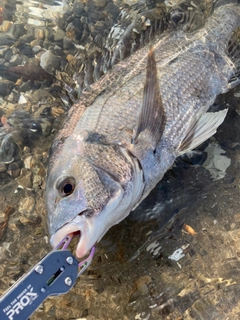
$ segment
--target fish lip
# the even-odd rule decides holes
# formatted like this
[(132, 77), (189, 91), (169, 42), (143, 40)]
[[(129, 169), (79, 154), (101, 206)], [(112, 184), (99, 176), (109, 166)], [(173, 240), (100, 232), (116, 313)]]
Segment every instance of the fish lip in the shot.
[[(69, 235), (77, 231), (80, 231), (79, 227), (76, 225), (69, 223), (66, 224), (60, 228), (53, 234), (52, 234), (50, 239), (50, 243), (54, 249), (58, 244), (59, 244), (62, 239), (68, 235)], [(64, 230), (65, 232), (63, 232)], [(66, 228), (66, 231), (65, 230)]]
[(67, 223), (60, 228), (51, 236), (50, 241), (52, 247), (56, 247), (62, 240), (66, 236), (76, 232), (80, 232), (80, 237), (76, 248), (75, 253), (78, 258), (81, 258), (85, 256), (91, 249), (97, 241), (93, 241), (93, 243), (89, 246), (88, 247), (89, 241), (88, 234), (87, 229), (91, 224), (86, 217), (84, 217), (80, 215), (76, 217), (71, 221)]

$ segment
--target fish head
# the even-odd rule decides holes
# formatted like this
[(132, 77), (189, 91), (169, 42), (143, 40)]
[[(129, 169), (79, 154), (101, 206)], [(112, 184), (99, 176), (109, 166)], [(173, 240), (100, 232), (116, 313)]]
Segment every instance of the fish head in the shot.
[[(101, 167), (93, 164), (85, 157), (76, 154), (71, 156), (65, 152), (60, 156), (58, 156), (48, 173), (46, 188), (46, 203), (48, 214), (48, 220), (49, 230), (51, 237), (50, 241), (54, 248), (66, 235), (74, 233), (79, 234), (79, 241), (76, 250), (76, 254), (78, 258), (85, 256), (88, 252), (104, 235), (108, 231), (110, 227), (118, 223), (128, 215), (132, 208), (131, 206), (135, 198), (134, 194), (137, 193), (137, 200), (142, 191), (142, 185), (137, 182), (136, 186), (132, 175), (128, 175), (128, 180), (123, 184)], [(99, 160), (100, 165), (102, 160)]]

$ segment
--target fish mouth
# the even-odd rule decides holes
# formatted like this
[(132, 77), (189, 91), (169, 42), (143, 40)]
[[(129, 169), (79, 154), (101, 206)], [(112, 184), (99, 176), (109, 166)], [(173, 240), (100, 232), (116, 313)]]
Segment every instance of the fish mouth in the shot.
[(51, 236), (50, 240), (51, 246), (56, 247), (66, 236), (73, 237), (78, 236), (79, 240), (75, 251), (77, 258), (81, 258), (87, 255), (94, 245), (100, 240), (102, 236), (99, 232), (95, 232), (94, 224), (92, 218), (87, 219), (81, 215), (79, 215), (59, 229)]

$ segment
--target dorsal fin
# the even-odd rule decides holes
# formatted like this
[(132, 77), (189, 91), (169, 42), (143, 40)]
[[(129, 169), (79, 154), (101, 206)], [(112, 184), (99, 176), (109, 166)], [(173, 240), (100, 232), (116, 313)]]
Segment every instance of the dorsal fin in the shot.
[(165, 123), (165, 114), (159, 88), (159, 81), (157, 75), (157, 70), (154, 52), (154, 48), (151, 48), (148, 54), (147, 61), (146, 81), (145, 83), (143, 97), (143, 101), (140, 113), (135, 136), (132, 141), (133, 144), (136, 144), (139, 136), (142, 132), (146, 130), (146, 133), (149, 135), (155, 146), (158, 144), (161, 139)]

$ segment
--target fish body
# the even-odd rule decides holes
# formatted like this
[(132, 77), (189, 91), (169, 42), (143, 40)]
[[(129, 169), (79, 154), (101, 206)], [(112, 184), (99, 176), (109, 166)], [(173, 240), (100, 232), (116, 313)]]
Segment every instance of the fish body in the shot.
[(175, 32), (153, 42), (116, 66), (93, 86), (90, 92), (85, 94), (70, 110), (67, 121), (55, 139), (51, 148), (46, 190), (46, 202), (49, 219), (49, 229), (53, 246), (69, 233), (78, 232), (80, 236), (76, 251), (78, 257), (84, 256), (94, 244), (100, 240), (110, 227), (124, 219), (149, 193), (172, 165), (179, 155), (193, 149), (214, 134), (226, 115), (226, 109), (215, 113), (206, 112), (219, 94), (230, 89), (229, 81), (235, 76), (236, 69), (228, 51), (228, 44), (235, 30), (240, 27), (240, 6), (227, 5), (217, 9), (213, 15), (207, 20), (203, 28), (193, 33), (187, 34), (182, 31)]

